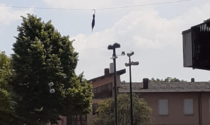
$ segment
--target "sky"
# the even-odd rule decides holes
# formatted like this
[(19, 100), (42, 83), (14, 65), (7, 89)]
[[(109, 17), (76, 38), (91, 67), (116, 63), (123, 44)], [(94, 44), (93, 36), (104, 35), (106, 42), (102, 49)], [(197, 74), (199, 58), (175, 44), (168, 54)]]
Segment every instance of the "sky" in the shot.
[[(118, 43), (122, 46), (116, 50), (117, 55), (119, 55), (116, 61), (117, 70), (126, 69), (126, 73), (120, 77), (122, 81), (129, 81), (129, 68), (124, 66), (128, 61), (128, 56), (120, 56), (123, 50), (126, 54), (132, 51), (135, 53), (131, 58), (132, 61), (139, 61), (139, 66), (132, 66), (132, 82), (141, 82), (143, 78), (155, 78), (164, 79), (167, 77), (174, 77), (188, 81), (192, 78), (195, 78), (195, 81), (210, 81), (210, 71), (182, 67), (183, 65), (183, 58), (182, 31), (190, 29), (190, 27), (201, 23), (210, 17), (210, 0), (103, 0), (38, 0), (34, 1), (24, 0), (20, 0), (16, 1), (12, 0), (0, 0), (0, 50), (5, 51), (8, 56), (13, 53), (13, 45), (16, 41), (14, 37), (18, 35), (17, 26), (21, 24), (22, 19), (21, 16), (25, 16), (29, 13), (41, 17), (44, 22), (51, 20), (56, 29), (64, 36), (69, 35), (71, 40), (75, 40), (73, 44), (75, 51), (79, 52), (79, 61), (76, 69), (76, 73), (79, 74), (83, 72), (86, 79), (91, 79), (100, 76), (104, 74), (104, 68), (109, 68), (109, 64), (114, 61), (111, 58), (112, 56), (112, 51), (107, 49), (108, 45)], [(92, 17), (94, 8), (96, 11), (95, 26), (92, 32), (91, 25)]]

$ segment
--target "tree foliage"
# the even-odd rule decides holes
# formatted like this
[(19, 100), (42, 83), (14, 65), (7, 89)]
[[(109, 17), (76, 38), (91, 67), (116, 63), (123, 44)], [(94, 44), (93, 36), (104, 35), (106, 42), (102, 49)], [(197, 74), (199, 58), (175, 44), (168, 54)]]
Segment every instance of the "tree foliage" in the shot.
[(9, 91), (9, 87), (7, 81), (7, 79), (10, 74), (10, 61), (9, 57), (6, 56), (4, 52), (0, 52), (0, 111), (9, 112), (12, 110), (10, 103), (11, 103), (11, 97)]
[[(110, 98), (103, 101), (99, 102), (97, 110), (98, 115), (97, 113), (96, 117), (91, 121), (91, 124), (96, 125), (113, 125), (115, 120), (114, 109), (114, 98)], [(132, 125), (141, 125), (149, 123), (151, 120), (151, 108), (149, 107), (144, 99), (138, 97), (137, 95), (133, 94), (133, 118), (134, 124)], [(119, 94), (118, 97), (118, 121), (119, 125), (129, 125), (130, 123), (130, 98), (129, 94)]]
[(150, 82), (187, 82), (184, 80), (182, 80), (175, 78), (168, 77), (164, 79), (157, 79), (159, 78), (153, 79), (155, 78), (150, 79)]
[(8, 81), (10, 74), (11, 76), (11, 70), (10, 65), (11, 59), (4, 53), (6, 52), (0, 52), (0, 124), (3, 125), (7, 125), (13, 123), (15, 120), (17, 124), (18, 119), (19, 118), (14, 115), (14, 101), (12, 99), (12, 90), (10, 86), (8, 85)]
[[(78, 57), (78, 53), (74, 51), (72, 44), (73, 41), (69, 41), (69, 36), (62, 36), (53, 26), (49, 20), (47, 23), (41, 21), (41, 18), (37, 18), (36, 16), (28, 14), (28, 17), (22, 17), (23, 21), (20, 26), (17, 27), (18, 32), (18, 36), (16, 37), (16, 41), (13, 46), (14, 53), (12, 56), (12, 67), (15, 73), (12, 75), (10, 83), (12, 86), (16, 95), (17, 106), (15, 107), (17, 115), (27, 120), (28, 124), (44, 124), (49, 122), (56, 123), (56, 120), (59, 119), (59, 115), (74, 114), (83, 114), (87, 113), (91, 110), (92, 94), (92, 86), (83, 77), (82, 73), (79, 77), (75, 73), (75, 69), (77, 65)], [(50, 95), (49, 91), (48, 83), (53, 82), (54, 84), (55, 93)]]

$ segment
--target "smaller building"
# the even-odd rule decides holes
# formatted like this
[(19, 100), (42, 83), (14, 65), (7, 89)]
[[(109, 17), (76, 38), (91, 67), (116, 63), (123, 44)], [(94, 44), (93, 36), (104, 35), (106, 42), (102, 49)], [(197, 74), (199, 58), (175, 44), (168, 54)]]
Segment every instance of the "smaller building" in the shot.
[[(114, 97), (114, 73), (113, 71), (108, 69), (107, 67), (105, 70), (104, 68), (104, 75), (94, 78), (88, 81), (92, 83), (93, 88), (93, 92), (94, 96), (93, 99), (93, 103), (92, 107), (93, 107), (92, 113), (88, 115), (90, 119), (91, 118), (93, 114), (94, 116), (97, 108), (97, 106), (98, 102), (102, 100), (107, 98), (111, 98)], [(119, 88), (121, 83), (120, 76), (120, 75), (124, 74), (126, 71), (127, 70), (123, 69), (116, 72), (117, 87), (118, 86)]]

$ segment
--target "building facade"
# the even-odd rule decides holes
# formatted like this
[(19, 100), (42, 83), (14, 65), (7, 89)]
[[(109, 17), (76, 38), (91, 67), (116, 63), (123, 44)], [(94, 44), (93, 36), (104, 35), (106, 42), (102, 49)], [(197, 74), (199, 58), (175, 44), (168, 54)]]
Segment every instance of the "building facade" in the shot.
[[(151, 82), (150, 83), (148, 79), (144, 79), (143, 82), (133, 83), (132, 84), (133, 93), (138, 95), (140, 98), (144, 98), (149, 106), (152, 108), (152, 122), (147, 125), (210, 125), (210, 82), (193, 82), (195, 81), (187, 82)], [(98, 102), (103, 100), (107, 98), (111, 98), (114, 97), (114, 73), (109, 71), (109, 69), (104, 69), (104, 75), (88, 80), (92, 83), (94, 96), (93, 98), (92, 111), (86, 116), (72, 116), (62, 117), (62, 121), (59, 121), (59, 125), (87, 125), (87, 121), (94, 117), (96, 113), (97, 106)], [(129, 83), (121, 82), (120, 77), (127, 71), (125, 69), (117, 71), (117, 81), (118, 93), (129, 93)]]
[[(134, 93), (139, 95), (140, 98), (144, 98), (148, 104), (152, 109), (152, 124), (157, 125), (209, 125), (210, 123), (210, 82), (170, 82), (172, 83), (166, 82), (161, 82), (157, 83), (147, 82), (149, 81), (145, 79), (143, 83), (133, 83), (132, 85), (133, 91)], [(120, 86), (119, 92), (124, 93), (129, 93), (129, 84), (127, 83), (121, 83)]]
[[(144, 98), (148, 104), (152, 109), (152, 122), (147, 124), (158, 125), (210, 125), (210, 82), (194, 82), (194, 79), (190, 82), (151, 82), (150, 83), (148, 79), (144, 79), (143, 82), (133, 83), (132, 84), (133, 93), (138, 95), (140, 98)], [(97, 103), (105, 98), (110, 97), (114, 97), (114, 80), (113, 82), (114, 76), (112, 72), (107, 76), (108, 69), (105, 69), (105, 75), (91, 80), (93, 87), (93, 92), (95, 96), (93, 99), (93, 111), (90, 115), (94, 115), (97, 108)], [(117, 74), (117, 84), (119, 93), (129, 93), (129, 83), (121, 82), (120, 75), (124, 74), (126, 70), (120, 70)], [(103, 88), (103, 86), (107, 86), (108, 89), (101, 89), (105, 91), (101, 91), (100, 87)], [(101, 92), (100, 94), (97, 92)], [(113, 93), (112, 94), (107, 93)]]

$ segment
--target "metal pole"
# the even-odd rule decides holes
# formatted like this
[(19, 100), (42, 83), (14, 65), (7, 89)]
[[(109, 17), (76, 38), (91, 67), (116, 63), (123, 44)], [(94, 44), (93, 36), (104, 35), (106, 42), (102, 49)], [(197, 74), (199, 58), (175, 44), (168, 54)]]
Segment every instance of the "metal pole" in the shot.
[(117, 107), (117, 89), (116, 76), (116, 55), (115, 48), (113, 48), (113, 56), (114, 70), (114, 79), (115, 93), (115, 125), (118, 125), (118, 120)]
[[(52, 94), (50, 94), (50, 103), (51, 101), (50, 108), (50, 116), (52, 113)], [(52, 125), (52, 121), (50, 119), (50, 125)]]
[(132, 105), (133, 107), (132, 96), (132, 85), (131, 72), (131, 59), (129, 55), (129, 65), (130, 63), (129, 68), (130, 82), (130, 111), (131, 121), (131, 125), (133, 125), (133, 110)]

